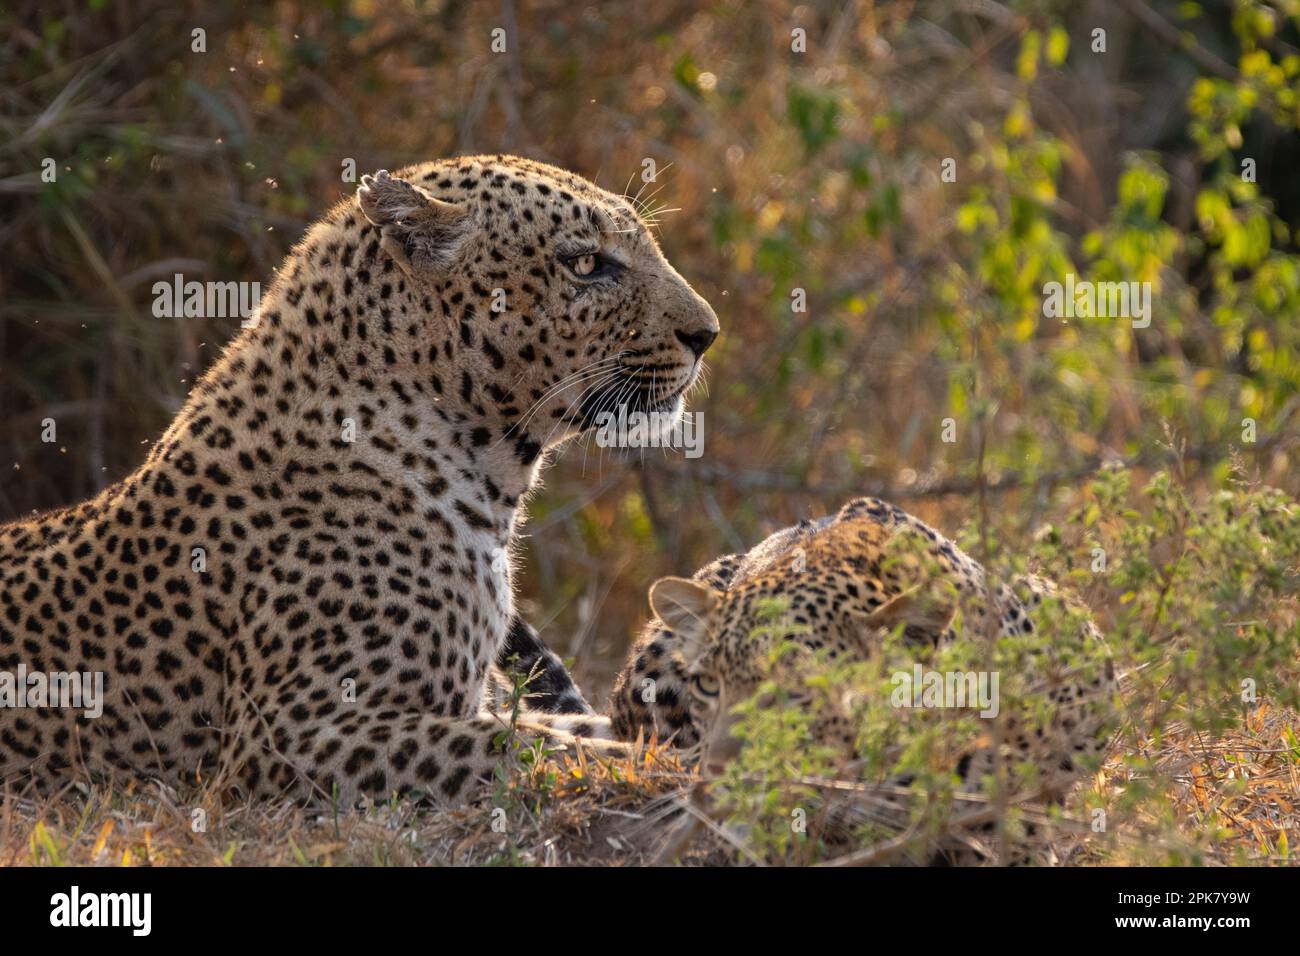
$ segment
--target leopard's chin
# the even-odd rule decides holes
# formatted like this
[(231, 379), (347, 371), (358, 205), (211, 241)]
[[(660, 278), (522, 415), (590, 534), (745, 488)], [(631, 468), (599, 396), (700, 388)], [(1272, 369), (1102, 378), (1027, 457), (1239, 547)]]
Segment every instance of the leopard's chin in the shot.
[[(693, 382), (692, 378), (679, 387), (666, 394), (652, 398), (648, 390), (639, 390), (626, 394), (620, 391), (619, 383), (611, 384), (604, 389), (587, 397), (573, 418), (579, 433), (600, 427), (608, 421), (620, 419), (627, 416), (648, 416), (657, 431), (666, 434), (679, 424), (684, 413), (685, 393)], [(611, 402), (610, 395), (619, 396), (621, 400), (616, 403)]]
[(651, 436), (655, 442), (664, 440), (673, 433), (681, 422), (684, 412), (685, 398), (681, 392), (649, 404)]
[(671, 413), (679, 417), (684, 407), (684, 391), (678, 391), (645, 403), (642, 407), (645, 411), (662, 414)]

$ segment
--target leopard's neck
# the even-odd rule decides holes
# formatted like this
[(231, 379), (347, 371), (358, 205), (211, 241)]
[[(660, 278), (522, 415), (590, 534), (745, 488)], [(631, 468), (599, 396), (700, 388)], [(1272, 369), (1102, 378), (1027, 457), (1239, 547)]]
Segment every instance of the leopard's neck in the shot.
[[(525, 399), (493, 385), (489, 358), (472, 346), (442, 312), (436, 290), (417, 289), (376, 249), (366, 254), (366, 229), (321, 223), (311, 233), (263, 299), (252, 325), (237, 337), (195, 387), (150, 459), (228, 480), (255, 494), (276, 497), (299, 475), (329, 476), (340, 482), (350, 473), (370, 474), (403, 486), (420, 502), (454, 509), (472, 524), (508, 541), (522, 500), (536, 483), (544, 455), (537, 422), (522, 425)], [(300, 263), (328, 265), (330, 256), (338, 257), (342, 279), (310, 281)]]

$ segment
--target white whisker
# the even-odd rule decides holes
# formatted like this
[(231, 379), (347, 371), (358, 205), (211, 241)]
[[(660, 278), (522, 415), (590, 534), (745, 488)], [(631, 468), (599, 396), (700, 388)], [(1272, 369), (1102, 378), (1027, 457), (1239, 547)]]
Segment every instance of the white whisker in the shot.
[(495, 444), (499, 444), (513, 433), (523, 430), (543, 404), (563, 391), (581, 382), (597, 378), (604, 373), (617, 370), (619, 361), (630, 350), (622, 350), (616, 354), (594, 362), (562, 378), (552, 385), (537, 399), (532, 403), (518, 421), (511, 426)]

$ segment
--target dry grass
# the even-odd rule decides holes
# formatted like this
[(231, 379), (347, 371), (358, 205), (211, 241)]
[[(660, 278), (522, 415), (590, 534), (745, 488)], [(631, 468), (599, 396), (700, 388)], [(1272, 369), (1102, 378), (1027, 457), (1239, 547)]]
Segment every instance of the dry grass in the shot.
[[(208, 787), (184, 795), (156, 784), (74, 786), (43, 800), (6, 792), (0, 804), (0, 865), (187, 866), (636, 865), (655, 862), (694, 780), (673, 751), (650, 746), (639, 760), (599, 762), (560, 755), (535, 768), (521, 769), (505, 783), (490, 789), (476, 806), (431, 810), (400, 800), (352, 812), (302, 808), (291, 803), (224, 802)], [(728, 856), (719, 837), (698, 839), (681, 855), (684, 863), (726, 863)], [(193, 826), (196, 810), (207, 815), (203, 828)]]
[[(706, 787), (673, 750), (651, 745), (638, 760), (596, 761), (581, 755), (557, 755), (535, 768), (522, 768), (486, 793), (476, 806), (431, 810), (400, 800), (352, 812), (302, 808), (291, 803), (223, 802), (211, 787), (183, 794), (156, 784), (76, 785), (43, 800), (7, 791), (0, 800), (0, 866), (419, 866), (423, 865), (632, 866), (668, 864), (718, 865), (755, 863), (739, 836), (701, 810)], [(1146, 809), (1116, 816), (1107, 836), (1094, 836), (1078, 814), (1056, 821), (1053, 840), (1055, 859), (1068, 865), (1124, 865), (1159, 861), (1163, 852), (1187, 854), (1207, 865), (1288, 865), (1297, 862), (1289, 844), (1300, 838), (1300, 746), (1297, 741), (1298, 716), (1264, 704), (1249, 712), (1235, 729), (1213, 741), (1180, 726), (1159, 742), (1147, 740), (1145, 756), (1155, 758), (1161, 782), (1160, 814)], [(1115, 799), (1134, 780), (1122, 754), (1114, 756), (1094, 784)], [(831, 863), (889, 863), (900, 857), (873, 847), (832, 853)], [(194, 826), (196, 810), (206, 815), (204, 828)]]
[[(1264, 702), (1247, 713), (1232, 730), (1212, 739), (1181, 724), (1172, 724), (1162, 740), (1143, 741), (1144, 756), (1153, 758), (1163, 787), (1162, 814), (1138, 812), (1128, 835), (1119, 838), (1110, 854), (1085, 854), (1088, 860), (1122, 864), (1153, 861), (1153, 844), (1176, 848), (1167, 828), (1194, 848), (1195, 858), (1207, 865), (1273, 864), (1294, 866), (1300, 859), (1288, 847), (1300, 837), (1300, 715)], [(1117, 795), (1133, 778), (1122, 757), (1116, 756), (1104, 768), (1100, 786)]]

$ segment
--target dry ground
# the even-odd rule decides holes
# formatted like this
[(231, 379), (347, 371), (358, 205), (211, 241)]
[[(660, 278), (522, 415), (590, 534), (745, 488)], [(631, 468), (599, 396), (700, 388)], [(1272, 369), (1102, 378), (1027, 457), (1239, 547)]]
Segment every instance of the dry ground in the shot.
[[(649, 747), (643, 759), (603, 763), (560, 755), (535, 768), (523, 768), (495, 787), (478, 807), (428, 811), (400, 801), (355, 812), (305, 810), (290, 804), (222, 803), (212, 786), (184, 794), (149, 783), (70, 788), (50, 798), (36, 799), (7, 790), (0, 799), (0, 865), (193, 866), (621, 865), (757, 863), (737, 831), (713, 821), (703, 809), (705, 788), (669, 748)], [(1300, 717), (1264, 704), (1247, 714), (1233, 731), (1213, 741), (1184, 729), (1145, 744), (1161, 771), (1159, 810), (1112, 810), (1107, 834), (1093, 834), (1082, 811), (1068, 813), (1057, 829), (1054, 847), (1058, 861), (1072, 865), (1151, 863), (1188, 859), (1210, 865), (1296, 863), (1289, 843), (1300, 838)], [(1115, 755), (1092, 784), (1107, 793), (1117, 808), (1131, 776), (1123, 756)], [(828, 852), (829, 862), (889, 862), (890, 854)]]

